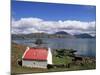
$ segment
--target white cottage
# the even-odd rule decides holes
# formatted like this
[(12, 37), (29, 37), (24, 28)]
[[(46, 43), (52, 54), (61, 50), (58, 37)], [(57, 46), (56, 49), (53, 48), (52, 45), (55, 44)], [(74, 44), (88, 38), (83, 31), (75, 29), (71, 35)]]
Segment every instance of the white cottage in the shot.
[(27, 47), (27, 48), (22, 57), (22, 66), (29, 67), (43, 68), (47, 68), (48, 63), (49, 64), (52, 64), (52, 55), (51, 50), (49, 47), (48, 49), (44, 48), (33, 48), (35, 47), (31, 48)]

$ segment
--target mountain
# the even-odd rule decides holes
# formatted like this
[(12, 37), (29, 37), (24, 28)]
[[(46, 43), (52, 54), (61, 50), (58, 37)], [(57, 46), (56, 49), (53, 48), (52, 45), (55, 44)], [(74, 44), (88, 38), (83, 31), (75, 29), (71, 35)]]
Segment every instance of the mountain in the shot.
[(66, 35), (70, 35), (70, 34), (64, 31), (60, 31), (55, 33), (56, 34)]
[(31, 34), (27, 34), (27, 38), (42, 38), (40, 37), (44, 38), (48, 38), (48, 34), (46, 33), (29, 33)]
[(48, 38), (50, 36), (46, 33), (32, 33), (28, 34), (12, 34), (12, 39), (24, 39), (37, 38)]
[(53, 34), (58, 38), (76, 38), (74, 36), (64, 31), (60, 31)]
[(94, 38), (94, 37), (86, 33), (82, 33), (84, 34), (81, 34), (73, 35), (77, 38)]
[(25, 37), (26, 39), (25, 34), (12, 34), (11, 37), (13, 39), (25, 39)]

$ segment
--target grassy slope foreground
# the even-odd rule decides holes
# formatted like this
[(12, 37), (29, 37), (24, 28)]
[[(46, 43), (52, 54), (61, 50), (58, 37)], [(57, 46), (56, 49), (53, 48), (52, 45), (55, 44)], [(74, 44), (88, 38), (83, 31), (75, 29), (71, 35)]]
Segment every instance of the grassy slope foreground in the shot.
[[(82, 70), (91, 69), (95, 69), (96, 65), (95, 63), (84, 63), (84, 66), (76, 65), (71, 65), (70, 68), (63, 68), (65, 67), (56, 68), (46, 69), (32, 68), (22, 67), (17, 64), (17, 61), (19, 58), (20, 60), (23, 54), (26, 49), (26, 46), (22, 45), (17, 45), (19, 44), (12, 43), (11, 48), (11, 73), (13, 74), (26, 73), (30, 73), (43, 72), (47, 72), (60, 71), (64, 71), (68, 70), (66, 71), (72, 70), (70, 71), (75, 70)], [(56, 57), (53, 53), (53, 63), (56, 64), (67, 64), (72, 62), (70, 57), (66, 57), (60, 58)]]

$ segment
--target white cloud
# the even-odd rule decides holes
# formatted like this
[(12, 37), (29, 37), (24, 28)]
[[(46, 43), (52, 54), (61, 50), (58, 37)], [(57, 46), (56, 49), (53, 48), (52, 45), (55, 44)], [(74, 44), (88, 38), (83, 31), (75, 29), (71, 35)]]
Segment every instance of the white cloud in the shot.
[(12, 33), (17, 34), (25, 33), (23, 34), (32, 33), (38, 32), (53, 33), (58, 31), (62, 31), (63, 30), (72, 34), (80, 33), (84, 33), (95, 34), (95, 21), (89, 22), (84, 22), (72, 20), (60, 21), (62, 20), (56, 21), (46, 21), (42, 19), (38, 18), (22, 18), (19, 20), (14, 20), (13, 18), (12, 23)]

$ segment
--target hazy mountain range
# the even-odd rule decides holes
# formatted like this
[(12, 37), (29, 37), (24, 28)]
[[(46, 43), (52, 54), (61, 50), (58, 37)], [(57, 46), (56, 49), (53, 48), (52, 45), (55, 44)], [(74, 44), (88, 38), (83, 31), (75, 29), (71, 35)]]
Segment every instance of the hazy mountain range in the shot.
[(24, 39), (37, 38), (96, 38), (86, 33), (74, 35), (72, 35), (69, 33), (62, 31), (60, 31), (53, 34), (43, 33), (37, 33), (23, 34), (12, 34), (12, 39)]

